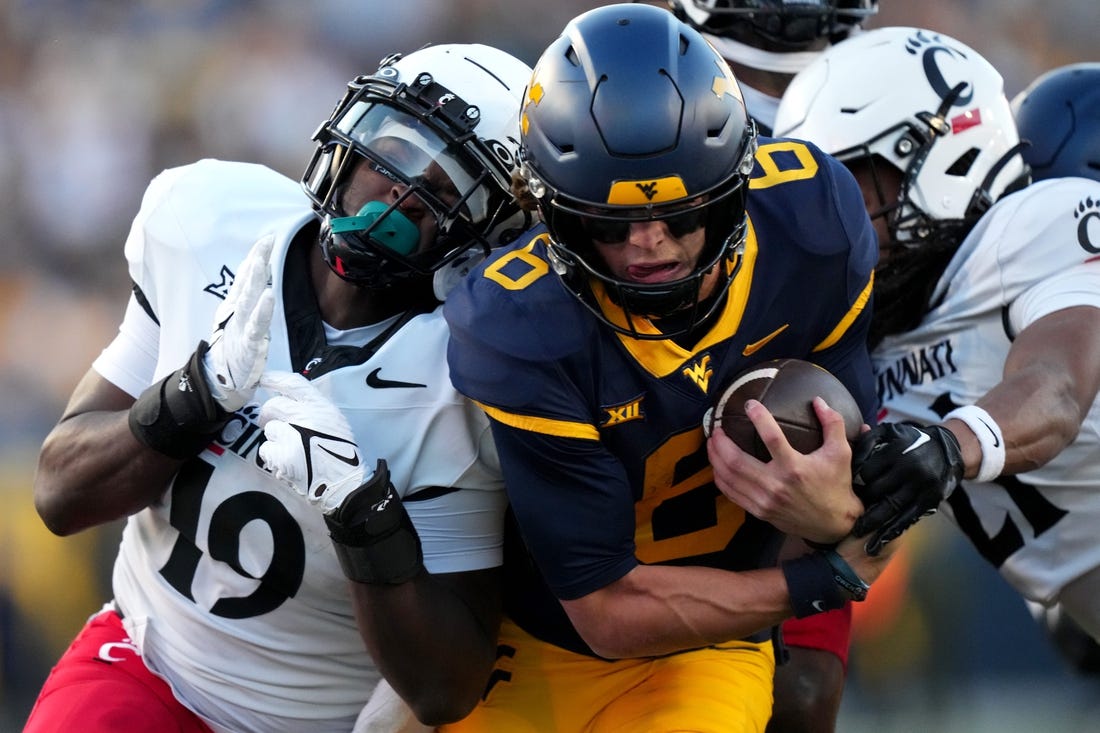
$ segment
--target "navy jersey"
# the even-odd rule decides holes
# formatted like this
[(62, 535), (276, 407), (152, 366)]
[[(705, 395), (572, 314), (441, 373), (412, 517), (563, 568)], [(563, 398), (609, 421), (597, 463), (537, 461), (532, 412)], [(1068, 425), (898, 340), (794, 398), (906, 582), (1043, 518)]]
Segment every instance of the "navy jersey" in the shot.
[[(548, 263), (545, 230), (538, 228), (483, 264), (449, 296), (444, 311), (451, 328), (449, 359), (454, 385), (484, 408), (491, 418), (515, 523), (506, 552), (508, 611), (530, 634), (568, 648), (587, 651), (554, 598), (576, 599), (614, 582), (640, 563), (693, 564), (736, 570), (774, 565), (780, 535), (725, 498), (714, 485), (700, 421), (718, 392), (746, 367), (774, 358), (804, 358), (827, 368), (849, 388), (871, 423), (876, 405), (866, 334), (877, 245), (856, 181), (839, 163), (803, 141), (762, 139), (748, 195), (749, 228), (744, 253), (720, 316), (691, 349), (670, 340), (641, 340), (618, 334), (596, 320), (562, 284)], [(622, 312), (605, 297), (599, 304), (613, 322), (623, 322)], [(530, 552), (531, 564), (516, 551)]]

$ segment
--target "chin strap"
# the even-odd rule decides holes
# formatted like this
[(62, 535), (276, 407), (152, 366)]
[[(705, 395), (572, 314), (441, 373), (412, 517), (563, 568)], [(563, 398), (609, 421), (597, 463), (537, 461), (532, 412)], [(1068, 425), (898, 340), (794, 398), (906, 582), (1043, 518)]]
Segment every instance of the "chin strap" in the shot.
[[(1030, 141), (1020, 141), (1003, 154), (999, 160), (992, 166), (979, 187), (975, 191), (966, 211), (965, 217), (969, 218), (972, 216), (976, 218), (989, 209), (995, 201), (990, 192), (996, 178), (1010, 161), (1030, 145)], [(1025, 164), (1025, 172), (1016, 180), (1010, 182), (1003, 191), (1010, 192), (1023, 187), (1028, 181), (1030, 174)]]
[(758, 48), (724, 37), (703, 33), (704, 38), (725, 58), (748, 67), (773, 72), (795, 74), (806, 67), (821, 55), (822, 51), (774, 52)]

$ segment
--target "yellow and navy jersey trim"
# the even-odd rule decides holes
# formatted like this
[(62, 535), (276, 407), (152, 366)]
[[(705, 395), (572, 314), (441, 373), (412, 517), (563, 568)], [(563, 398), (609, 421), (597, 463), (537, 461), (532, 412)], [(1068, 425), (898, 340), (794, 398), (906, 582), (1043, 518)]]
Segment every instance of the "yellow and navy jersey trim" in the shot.
[(848, 331), (857, 318), (863, 313), (871, 297), (874, 280), (874, 272), (872, 271), (863, 290), (859, 294), (852, 306), (836, 326), (825, 339), (813, 348), (813, 352), (819, 352), (834, 346)]
[(503, 410), (475, 400), (474, 402), (492, 418), (506, 425), (524, 430), (558, 437), (575, 438), (590, 440), (599, 440), (599, 432), (595, 426), (586, 423), (520, 414)]

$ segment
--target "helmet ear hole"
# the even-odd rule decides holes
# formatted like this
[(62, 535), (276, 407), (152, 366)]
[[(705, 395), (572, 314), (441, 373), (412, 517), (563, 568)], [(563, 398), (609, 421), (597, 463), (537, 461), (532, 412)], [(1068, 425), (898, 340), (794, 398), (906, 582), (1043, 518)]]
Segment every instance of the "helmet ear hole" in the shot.
[(949, 176), (965, 177), (969, 172), (980, 153), (977, 148), (970, 148), (952, 163), (945, 172)]

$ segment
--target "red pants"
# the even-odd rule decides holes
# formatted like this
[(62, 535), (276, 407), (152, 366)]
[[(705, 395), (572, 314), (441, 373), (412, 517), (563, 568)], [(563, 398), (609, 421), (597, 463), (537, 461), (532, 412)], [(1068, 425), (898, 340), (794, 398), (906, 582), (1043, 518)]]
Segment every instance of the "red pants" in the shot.
[(23, 733), (55, 733), (59, 731), (79, 731), (89, 733), (210, 733), (210, 729), (193, 713), (176, 700), (166, 682), (149, 671), (123, 627), (119, 614), (106, 610), (91, 618), (52, 670), (37, 698)]
[(783, 637), (786, 644), (790, 646), (822, 650), (833, 653), (839, 658), (846, 669), (848, 661), (852, 619), (852, 603), (847, 603), (843, 608), (798, 619), (789, 619), (782, 624)]

